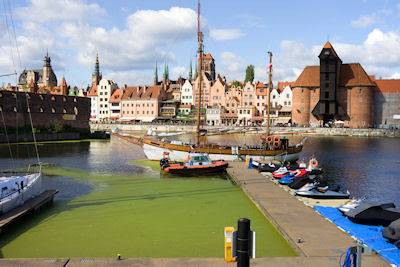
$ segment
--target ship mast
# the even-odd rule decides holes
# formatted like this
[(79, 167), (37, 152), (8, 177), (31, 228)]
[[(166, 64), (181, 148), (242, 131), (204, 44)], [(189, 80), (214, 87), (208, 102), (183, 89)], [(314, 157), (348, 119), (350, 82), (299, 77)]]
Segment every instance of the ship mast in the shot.
[(268, 95), (267, 112), (267, 128), (266, 135), (269, 136), (270, 132), (269, 128), (270, 126), (270, 95), (272, 87), (272, 52), (268, 51), (267, 53), (269, 54), (270, 63), (268, 69), (269, 67), (269, 76), (268, 91)]
[(200, 152), (200, 123), (201, 115), (200, 117), (201, 107), (201, 102), (202, 82), (202, 60), (203, 54), (202, 33), (200, 30), (200, 4), (198, 0), (198, 40), (199, 46), (198, 51), (199, 55), (199, 59), (198, 63), (199, 67), (198, 66), (199, 71), (198, 73), (199, 77), (198, 90), (198, 103), (197, 122), (197, 145)]

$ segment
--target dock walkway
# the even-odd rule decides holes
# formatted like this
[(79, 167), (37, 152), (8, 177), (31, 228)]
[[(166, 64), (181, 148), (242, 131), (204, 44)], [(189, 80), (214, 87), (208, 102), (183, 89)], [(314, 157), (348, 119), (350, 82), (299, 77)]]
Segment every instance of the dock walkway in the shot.
[(47, 190), (42, 193), (36, 197), (31, 199), (27, 201), (22, 205), (4, 214), (0, 217), (0, 232), (2, 232), (5, 227), (11, 223), (15, 221), (26, 214), (27, 213), (33, 210), (37, 210), (38, 209), (49, 202), (53, 200), (55, 194), (59, 191), (55, 189), (53, 190)]

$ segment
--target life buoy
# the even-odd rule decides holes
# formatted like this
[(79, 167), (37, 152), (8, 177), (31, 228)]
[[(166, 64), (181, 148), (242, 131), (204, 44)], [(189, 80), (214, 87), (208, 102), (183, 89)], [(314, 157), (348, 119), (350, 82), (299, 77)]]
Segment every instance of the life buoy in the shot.
[(276, 148), (276, 149), (280, 147), (281, 143), (281, 141), (279, 137), (275, 136), (274, 139), (274, 148)]
[(313, 158), (311, 158), (309, 162), (309, 167), (310, 165), (313, 169), (314, 168), (318, 167), (318, 163), (317, 159)]
[(266, 140), (270, 145), (272, 143), (274, 139), (272, 135), (271, 135), (267, 137)]
[(274, 148), (278, 149), (280, 146), (280, 141), (278, 142), (274, 142), (273, 146), (274, 144)]

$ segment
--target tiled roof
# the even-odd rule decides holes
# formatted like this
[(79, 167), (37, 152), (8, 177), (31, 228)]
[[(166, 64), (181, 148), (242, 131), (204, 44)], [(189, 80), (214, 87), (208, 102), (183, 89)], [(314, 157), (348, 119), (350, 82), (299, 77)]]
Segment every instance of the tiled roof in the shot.
[(221, 116), (223, 118), (238, 118), (238, 115), (235, 113), (222, 113)]
[(146, 86), (146, 89), (144, 93), (144, 85), (141, 89), (141, 93), (142, 91), (141, 97), (142, 99), (151, 98), (158, 98), (161, 92), (161, 86), (158, 85), (154, 86)]
[(98, 95), (97, 88), (97, 84), (96, 86), (92, 86), (90, 90), (89, 91), (88, 96), (96, 96)]
[(116, 89), (112, 95), (111, 96), (109, 100), (110, 103), (119, 103), (121, 100), (123, 93), (123, 89)]
[(279, 82), (278, 84), (278, 88), (281, 92), (284, 88), (284, 87), (288, 86), (292, 87), (293, 82), (289, 82), (285, 81), (286, 82)]
[(208, 54), (204, 55), (203, 53), (203, 59), (213, 59), (213, 58), (209, 52)]
[(338, 57), (337, 53), (336, 52), (330, 42), (328, 41), (324, 46), (323, 48), (328, 48), (332, 49), (333, 52), (336, 57)]
[[(376, 86), (371, 80), (363, 68), (359, 63), (351, 63), (349, 64), (343, 64), (341, 65), (339, 81), (339, 86)], [(320, 87), (320, 66), (307, 66), (300, 75), (297, 79), (292, 85), (292, 87)]]
[(128, 100), (136, 98), (137, 94), (137, 91), (138, 87), (136, 86), (132, 87), (125, 87), (125, 91), (123, 95), (122, 94), (122, 99), (124, 100)]
[(381, 80), (383, 79), (379, 79), (374, 81), (375, 82), (377, 86), (375, 90), (375, 92), (386, 93), (395, 93), (400, 94), (400, 79), (387, 79)]
[(217, 76), (217, 78), (221, 83), (224, 87), (225, 86), (225, 82), (224, 81), (221, 77), (219, 73)]

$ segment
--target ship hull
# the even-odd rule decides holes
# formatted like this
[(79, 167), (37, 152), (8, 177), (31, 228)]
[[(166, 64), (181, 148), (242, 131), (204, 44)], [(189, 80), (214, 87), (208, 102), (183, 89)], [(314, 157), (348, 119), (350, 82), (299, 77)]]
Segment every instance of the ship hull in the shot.
[(198, 148), (194, 148), (190, 145), (177, 142), (176, 144), (163, 142), (146, 138), (137, 137), (127, 134), (122, 134), (114, 133), (114, 136), (117, 136), (135, 144), (141, 145), (146, 156), (150, 160), (161, 160), (165, 154), (168, 153), (171, 160), (176, 161), (185, 161), (189, 152), (194, 152), (207, 153), (212, 160), (219, 160), (232, 161), (243, 160), (247, 157), (252, 158), (253, 162), (255, 160), (271, 161), (273, 160), (284, 161), (294, 161), (298, 159), (302, 149), (302, 144), (294, 147), (290, 147), (286, 150), (273, 150), (251, 149), (245, 149), (233, 146), (234, 147), (214, 146), (210, 145), (210, 146)]

